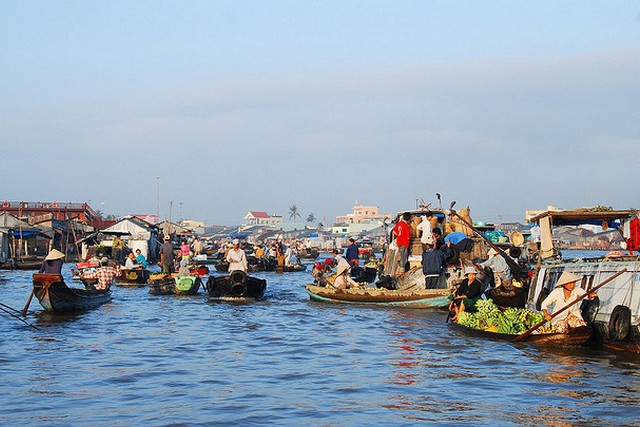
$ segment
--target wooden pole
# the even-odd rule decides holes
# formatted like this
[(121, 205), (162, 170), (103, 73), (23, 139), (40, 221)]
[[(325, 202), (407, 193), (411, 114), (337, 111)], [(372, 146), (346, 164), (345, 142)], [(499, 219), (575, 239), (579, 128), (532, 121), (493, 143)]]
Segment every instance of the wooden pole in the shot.
[(587, 296), (613, 280), (617, 277), (628, 271), (624, 268), (612, 276), (605, 280), (595, 287), (590, 290), (582, 296), (573, 301), (551, 315), (551, 319), (546, 319), (533, 326), (533, 327), (513, 339), (512, 342), (518, 342), (522, 340), (528, 336), (533, 332), (555, 317), (568, 309), (579, 302)]
[(459, 215), (455, 210), (450, 210), (451, 214), (457, 217), (466, 225), (477, 235), (487, 242), (487, 244), (504, 258), (507, 263), (516, 277), (522, 280), (527, 280), (528, 276), (527, 272), (523, 270), (521, 266), (519, 265), (509, 256), (500, 248), (497, 246), (482, 233), (479, 231), (470, 223), (464, 218)]

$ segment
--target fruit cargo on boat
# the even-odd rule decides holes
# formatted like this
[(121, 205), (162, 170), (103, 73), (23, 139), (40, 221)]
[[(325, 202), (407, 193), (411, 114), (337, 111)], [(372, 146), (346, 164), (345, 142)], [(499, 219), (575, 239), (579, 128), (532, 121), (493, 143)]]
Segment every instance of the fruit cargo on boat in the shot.
[(618, 230), (624, 235), (630, 252), (638, 250), (639, 222), (636, 211), (622, 211), (587, 209), (562, 211), (550, 211), (542, 213), (530, 220), (540, 226), (541, 241), (538, 271), (531, 285), (528, 297), (527, 306), (532, 309), (540, 309), (540, 304), (552, 290), (563, 272), (567, 270), (583, 278), (577, 285), (588, 291), (615, 274), (626, 268), (628, 270), (597, 291), (598, 297), (592, 300), (583, 302), (582, 311), (584, 319), (593, 326), (596, 337), (606, 346), (640, 353), (640, 261), (638, 256), (624, 256), (620, 253), (614, 253), (610, 256), (562, 261), (557, 259), (551, 234), (553, 226), (590, 224)]

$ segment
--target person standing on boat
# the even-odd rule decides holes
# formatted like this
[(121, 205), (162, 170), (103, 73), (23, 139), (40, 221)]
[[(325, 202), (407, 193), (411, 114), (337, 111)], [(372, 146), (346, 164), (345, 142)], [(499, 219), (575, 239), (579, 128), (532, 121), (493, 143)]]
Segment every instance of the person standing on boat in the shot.
[[(547, 320), (549, 319), (557, 332), (566, 332), (570, 329), (587, 325), (581, 314), (580, 304), (575, 304), (554, 318), (551, 317), (551, 312), (557, 312), (572, 302), (579, 298), (583, 297), (586, 293), (582, 288), (576, 287), (576, 283), (582, 278), (569, 271), (564, 271), (556, 283), (555, 288), (541, 303), (541, 310)], [(598, 294), (591, 292), (587, 298), (594, 299)]]
[(61, 274), (62, 264), (63, 266), (65, 256), (63, 253), (53, 248), (45, 258), (41, 267), (38, 273), (53, 274)]
[(426, 213), (421, 222), (416, 228), (421, 231), (421, 243), (427, 247), (433, 243), (433, 237), (432, 230), (431, 221), (433, 217), (433, 213), (429, 211)]
[(445, 261), (447, 256), (443, 251), (435, 248), (435, 243), (431, 243), (423, 253), (422, 258), (422, 262), (423, 272), (425, 276), (425, 289), (437, 289), (440, 278), (444, 270)]
[(349, 239), (350, 244), (347, 248), (345, 252), (345, 257), (351, 267), (359, 267), (359, 249), (354, 238)]
[(475, 267), (465, 267), (465, 273), (466, 279), (462, 282), (454, 293), (448, 297), (450, 301), (449, 310), (454, 312), (453, 321), (457, 321), (458, 314), (463, 311), (474, 311), (476, 301), (481, 297), (482, 289), (482, 283), (476, 279), (477, 273)]
[(96, 284), (87, 286), (91, 286), (96, 290), (108, 290), (113, 283), (113, 280), (121, 274), (120, 268), (118, 264), (114, 262), (114, 266), (110, 266), (108, 258), (104, 257), (100, 262), (101, 266), (92, 272), (82, 274), (81, 279), (97, 279), (98, 281)]
[(245, 252), (240, 247), (240, 243), (238, 239), (233, 239), (233, 248), (228, 251), (226, 258), (227, 262), (229, 262), (229, 266), (228, 271), (230, 273), (237, 270), (242, 271), (246, 273), (248, 268), (247, 260)]
[(160, 263), (162, 267), (162, 273), (167, 274), (171, 273), (173, 269), (174, 259), (174, 254), (173, 245), (170, 240), (170, 236), (165, 234), (164, 239), (164, 243), (160, 247)]
[(112, 244), (112, 256), (115, 261), (122, 266), (123, 262), (123, 252), (126, 247), (125, 243), (119, 236), (115, 236), (115, 237)]
[(202, 243), (198, 237), (196, 236), (193, 241), (192, 245), (194, 256), (200, 255), (202, 253), (203, 247)]
[(147, 267), (147, 262), (146, 258), (142, 254), (140, 249), (136, 249), (135, 251), (136, 257), (136, 262), (140, 265), (141, 265), (143, 269), (146, 269)]
[(291, 257), (292, 259), (293, 251), (290, 243), (287, 243), (286, 245), (286, 249), (284, 253), (284, 265), (287, 266), (292, 266)]
[(405, 212), (393, 228), (392, 233), (396, 237), (397, 251), (397, 260), (396, 277), (404, 273), (408, 259), (411, 231), (409, 224), (412, 218), (411, 213)]
[(180, 252), (181, 258), (180, 265), (181, 267), (186, 266), (189, 264), (191, 255), (192, 254), (191, 249), (187, 243), (184, 239), (180, 247)]

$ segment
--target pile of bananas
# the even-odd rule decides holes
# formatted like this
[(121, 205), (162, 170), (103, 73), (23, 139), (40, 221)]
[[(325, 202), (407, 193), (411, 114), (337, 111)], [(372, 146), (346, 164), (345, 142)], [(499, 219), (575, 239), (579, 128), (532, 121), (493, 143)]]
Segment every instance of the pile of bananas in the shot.
[[(509, 308), (502, 311), (495, 305), (491, 299), (486, 300), (479, 300), (476, 304), (476, 313), (462, 312), (458, 314), (458, 323), (464, 326), (477, 329), (504, 334), (517, 335), (521, 334), (544, 320), (544, 314), (521, 308)], [(539, 329), (539, 333), (554, 333), (552, 325), (548, 324)]]

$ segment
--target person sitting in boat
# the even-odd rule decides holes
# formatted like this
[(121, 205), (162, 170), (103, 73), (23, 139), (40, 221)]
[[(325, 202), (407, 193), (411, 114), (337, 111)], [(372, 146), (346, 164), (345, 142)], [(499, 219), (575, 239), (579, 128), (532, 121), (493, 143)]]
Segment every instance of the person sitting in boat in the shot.
[(477, 273), (476, 269), (473, 267), (465, 267), (465, 279), (454, 292), (453, 294), (448, 297), (450, 301), (449, 310), (455, 314), (452, 316), (453, 321), (457, 321), (458, 314), (463, 311), (474, 311), (476, 301), (481, 297), (482, 289), (482, 283), (476, 279)]
[(314, 278), (314, 284), (318, 286), (326, 286), (328, 282), (325, 274), (330, 267), (325, 263), (319, 261), (315, 261), (311, 273)]
[(242, 271), (246, 273), (248, 268), (247, 260), (245, 252), (240, 247), (240, 243), (238, 239), (233, 239), (233, 248), (229, 250), (226, 256), (227, 263), (229, 261), (229, 266), (228, 270), (230, 273), (237, 270)]
[(143, 270), (147, 268), (147, 262), (146, 258), (142, 254), (140, 249), (136, 249), (135, 252), (136, 256), (135, 258), (137, 263), (142, 266)]
[(350, 244), (347, 248), (345, 252), (345, 257), (351, 267), (359, 267), (359, 248), (354, 237), (349, 239)]
[(45, 258), (41, 267), (38, 273), (53, 274), (61, 274), (62, 264), (63, 266), (65, 256), (63, 253), (55, 249), (52, 249)]
[(332, 285), (335, 288), (339, 289), (356, 288), (360, 287), (357, 282), (354, 281), (349, 275), (350, 268), (349, 265), (341, 264), (343, 265), (338, 265), (337, 271), (337, 275)]
[(105, 290), (110, 288), (115, 278), (121, 275), (121, 271), (119, 265), (115, 262), (110, 267), (108, 258), (104, 257), (100, 262), (101, 266), (92, 272), (82, 274), (81, 279), (97, 279), (98, 283), (91, 285), (86, 285), (89, 287), (93, 287), (94, 290)]
[(485, 261), (477, 265), (482, 268), (489, 267), (493, 271), (496, 288), (502, 286), (505, 288), (509, 288), (511, 286), (512, 276), (509, 266), (503, 256), (502, 256), (492, 247), (488, 252), (488, 259)]
[[(569, 329), (583, 326), (587, 326), (581, 314), (580, 304), (575, 304), (558, 315), (552, 318), (551, 312), (557, 312), (572, 302), (584, 296), (587, 293), (582, 288), (576, 287), (576, 283), (582, 278), (569, 271), (564, 271), (556, 283), (555, 288), (541, 303), (541, 310), (547, 320), (549, 320), (557, 332), (568, 332)], [(591, 299), (596, 297), (597, 293), (592, 292), (586, 298)]]
[(265, 256), (265, 252), (263, 248), (262, 244), (258, 244), (254, 254), (256, 258), (262, 258)]
[(338, 268), (341, 266), (345, 266), (350, 267), (350, 265), (348, 261), (342, 256), (342, 252), (338, 249), (334, 249), (334, 251), (333, 251), (335, 263)]
[(440, 279), (440, 278), (444, 271), (445, 262), (447, 257), (446, 253), (439, 249), (436, 249), (435, 244), (432, 240), (432, 243), (428, 244), (426, 249), (423, 253), (422, 258), (422, 262), (423, 272), (425, 276), (425, 289), (437, 289)]
[(130, 252), (126, 259), (124, 268), (130, 270), (132, 270), (138, 268), (139, 266), (136, 260), (136, 256), (135, 256), (134, 252)]

